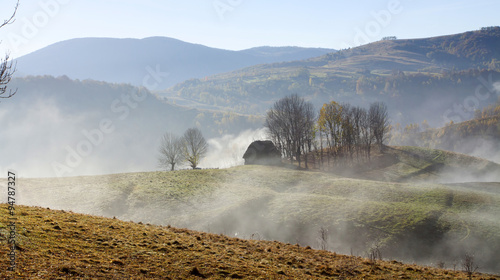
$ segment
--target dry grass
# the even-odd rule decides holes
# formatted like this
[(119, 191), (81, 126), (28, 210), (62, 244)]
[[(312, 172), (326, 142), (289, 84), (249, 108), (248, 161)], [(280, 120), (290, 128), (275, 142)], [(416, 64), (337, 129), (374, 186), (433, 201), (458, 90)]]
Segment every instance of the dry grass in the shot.
[[(379, 261), (375, 263), (367, 259), (344, 256), (329, 252), (316, 250), (278, 242), (245, 240), (175, 228), (128, 222), (118, 220), (35, 207), (19, 206), (16, 211), (18, 236), (17, 267), (16, 272), (8, 272), (7, 254), (8, 250), (5, 238), (5, 229), (2, 229), (2, 243), (0, 254), (6, 258), (0, 261), (0, 279), (11, 279), (197, 279), (201, 278), (216, 279), (398, 279), (467, 279), (467, 273), (403, 264), (395, 261), (389, 262)], [(0, 213), (1, 221), (7, 221), (7, 207), (2, 203)], [(500, 277), (474, 274), (473, 279), (500, 279)]]

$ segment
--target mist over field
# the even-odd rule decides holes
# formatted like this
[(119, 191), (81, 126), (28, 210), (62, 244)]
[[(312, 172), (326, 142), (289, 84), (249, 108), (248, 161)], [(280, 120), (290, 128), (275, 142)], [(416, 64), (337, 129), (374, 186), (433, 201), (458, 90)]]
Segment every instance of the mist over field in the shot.
[[(9, 30), (5, 40), (17, 56), (14, 60), (0, 53), (0, 99), (0, 134), (0, 182), (11, 187), (0, 193), (4, 219), (0, 223), (0, 241), (10, 245), (10, 264), (19, 256), (18, 276), (46, 278), (143, 278), (252, 278), (249, 272), (270, 273), (268, 278), (355, 279), (427, 278), (421, 275), (488, 279), (478, 271), (500, 275), (500, 52), (500, 26), (478, 26), (495, 19), (491, 2), (423, 4), (417, 1), (372, 1), (364, 6), (325, 2), (317, 7), (309, 4), (218, 0), (190, 6), (182, 2), (114, 5), (102, 2), (97, 13), (93, 4), (54, 0), (34, 4), (14, 0), (13, 14), (0, 12), (0, 33)], [(38, 39), (59, 32), (58, 40), (39, 48), (22, 45), (49, 42)], [(483, 10), (480, 18), (469, 11), (475, 4)], [(79, 28), (96, 23), (103, 25), (91, 32)], [(454, 22), (466, 17), (475, 29)], [(92, 23), (82, 16), (94, 11)], [(308, 22), (296, 21), (308, 14)], [(298, 42), (309, 47), (289, 46)], [(21, 221), (13, 226), (13, 215)], [(76, 38), (67, 34), (93, 36)], [(336, 49), (322, 45), (343, 46)]]
[[(232, 150), (223, 155), (219, 161), (210, 160), (207, 167), (235, 166), (235, 153), (241, 153), (242, 145), (247, 145), (253, 136), (252, 131), (262, 126), (259, 118), (252, 120), (245, 116), (221, 113), (204, 114), (198, 110), (168, 105), (145, 89), (124, 85), (109, 84), (93, 81), (73, 81), (65, 77), (32, 77), (24, 79), (15, 79), (11, 84), (23, 93), (9, 99), (8, 106), (0, 106), (0, 120), (5, 124), (0, 139), (5, 145), (1, 146), (0, 172), (10, 169), (18, 170), (23, 177), (59, 177), (159, 170), (157, 159), (161, 136), (165, 133), (170, 132), (181, 135), (187, 127), (204, 126), (205, 137), (211, 140), (210, 151), (222, 151), (222, 145), (233, 145)], [(215, 121), (226, 120), (226, 124), (216, 125)], [(242, 140), (246, 134), (249, 140)], [(241, 132), (241, 138), (237, 138)]]
[[(155, 131), (154, 127), (141, 126), (141, 130), (149, 132), (148, 136), (138, 134), (128, 125), (124, 125), (116, 121), (112, 123), (113, 131), (109, 133), (99, 132), (99, 126), (91, 126), (100, 121), (90, 113), (68, 117), (63, 115), (56, 106), (48, 101), (39, 101), (30, 109), (26, 115), (11, 122), (18, 125), (6, 127), (0, 139), (5, 145), (0, 150), (4, 156), (0, 160), (0, 172), (7, 174), (8, 169), (17, 170), (22, 178), (45, 178), (119, 173), (160, 170), (158, 163), (160, 139), (164, 131)], [(264, 128), (256, 130), (246, 130), (236, 135), (230, 134), (219, 137), (206, 139), (209, 145), (208, 152), (199, 165), (203, 168), (226, 168), (244, 164), (242, 156), (252, 141), (266, 138)], [(12, 110), (0, 109), (1, 118), (7, 121), (13, 114)], [(189, 168), (186, 164), (178, 168)], [(151, 148), (145, 152), (145, 147)]]
[[(151, 172), (159, 170), (157, 159), (160, 137), (171, 130), (181, 136), (185, 126), (166, 126), (156, 122), (149, 122), (148, 108), (165, 105), (152, 95), (128, 109), (126, 118), (123, 111), (114, 112), (112, 105), (126, 90), (137, 93), (135, 88), (118, 87), (118, 91), (103, 101), (100, 108), (80, 107), (62, 101), (56, 96), (32, 100), (24, 99), (0, 109), (0, 119), (10, 124), (0, 138), (6, 145), (3, 151), (2, 170), (14, 169), (19, 172), (19, 204), (39, 206), (127, 220), (186, 228), (248, 239), (273, 240), (366, 257), (375, 249), (381, 251), (383, 258), (434, 266), (443, 261), (447, 268), (457, 267), (464, 253), (474, 253), (482, 271), (497, 273), (499, 223), (496, 218), (500, 213), (496, 205), (500, 205), (500, 169), (493, 163), (452, 153), (413, 150), (393, 154), (392, 149), (374, 158), (370, 170), (348, 165), (338, 165), (328, 174), (311, 166), (309, 171), (299, 171), (290, 167), (243, 167), (242, 156), (252, 141), (268, 139), (268, 131), (264, 128), (228, 131), (220, 136), (207, 132), (208, 152), (198, 166), (217, 170), (190, 170)], [(461, 148), (469, 154), (494, 160), (498, 153), (495, 140), (473, 141), (461, 141)], [(211, 114), (188, 111), (195, 126)], [(236, 116), (222, 115), (226, 123), (240, 123)], [(166, 115), (164, 119), (176, 122), (177, 118)], [(84, 88), (94, 82), (77, 84)], [(189, 169), (185, 163), (176, 169)], [(60, 177), (57, 172), (69, 169)], [(2, 194), (2, 202), (7, 202), (6, 196)]]
[(397, 183), (352, 179), (320, 172), (302, 171), (279, 167), (240, 166), (235, 168), (212, 170), (186, 170), (170, 172), (135, 173), (97, 176), (39, 179), (20, 179), (20, 201), (24, 204), (117, 218), (122, 220), (173, 226), (249, 239), (264, 240), (274, 240), (342, 253), (367, 257), (371, 249), (380, 248), (383, 258), (434, 266), (439, 262), (444, 262), (448, 268), (459, 265), (462, 255), (467, 252), (474, 253), (477, 263), (481, 265), (481, 271), (498, 272), (498, 235), (500, 224), (496, 218), (500, 213), (500, 183), (456, 183), (458, 176), (446, 183), (446, 176), (440, 184), (429, 182), (417, 182)]

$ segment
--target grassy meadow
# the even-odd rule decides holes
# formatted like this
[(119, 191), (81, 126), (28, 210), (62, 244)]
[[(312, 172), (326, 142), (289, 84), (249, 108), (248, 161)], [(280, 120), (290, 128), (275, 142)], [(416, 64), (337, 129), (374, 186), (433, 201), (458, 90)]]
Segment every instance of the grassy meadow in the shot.
[[(20, 179), (21, 188), (20, 199), (24, 204), (115, 218), (122, 220), (177, 227), (254, 240), (273, 240), (341, 253), (366, 257), (375, 249), (381, 252), (383, 258), (428, 265), (440, 265), (449, 269), (460, 267), (461, 258), (467, 253), (473, 254), (482, 271), (499, 272), (500, 223), (496, 217), (500, 217), (500, 183), (488, 182), (449, 183), (444, 181), (452, 171), (468, 166), (470, 174), (485, 174), (497, 168), (495, 164), (475, 158), (452, 153), (417, 148), (393, 147), (395, 151), (386, 153), (392, 160), (391, 164), (375, 166), (358, 174), (362, 178), (352, 178), (316, 170), (298, 170), (293, 168), (262, 166), (240, 166), (227, 169), (134, 173), (52, 179)], [(446, 173), (446, 177), (438, 177), (441, 171)], [(439, 168), (427, 168), (438, 164)], [(378, 162), (375, 155), (373, 163)]]

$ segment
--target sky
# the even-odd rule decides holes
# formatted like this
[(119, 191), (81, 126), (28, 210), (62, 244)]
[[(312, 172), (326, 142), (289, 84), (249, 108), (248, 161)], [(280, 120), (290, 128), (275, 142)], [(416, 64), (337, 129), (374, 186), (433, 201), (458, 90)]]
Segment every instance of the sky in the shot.
[[(154, 36), (163, 36), (222, 49), (239, 50), (260, 46), (293, 46), (341, 49), (377, 41), (386, 36), (395, 36), (401, 39), (420, 38), (459, 33), (478, 29), (482, 27), (499, 25), (500, 0), (453, 1), (449, 0), (360, 0), (356, 1), (312, 0), (289, 0), (285, 1), (253, 0), (120, 0), (21, 0), (15, 22), (0, 29), (0, 53), (7, 52), (15, 58), (63, 40), (86, 37), (143, 38)], [(18, 0), (1, 0), (0, 19), (8, 18)]]

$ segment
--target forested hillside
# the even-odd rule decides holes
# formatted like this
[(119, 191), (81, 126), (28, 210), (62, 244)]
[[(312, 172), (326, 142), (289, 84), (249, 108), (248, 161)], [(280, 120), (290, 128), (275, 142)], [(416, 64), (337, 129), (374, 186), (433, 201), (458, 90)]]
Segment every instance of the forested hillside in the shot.
[(430, 128), (426, 120), (421, 124), (415, 123), (404, 126), (398, 123), (391, 128), (391, 138), (389, 143), (396, 145), (415, 145), (424, 147), (435, 148), (464, 153), (482, 157), (493, 161), (500, 162), (500, 100), (498, 103), (488, 106), (481, 110), (476, 110), (474, 119), (468, 121), (456, 123), (451, 121), (441, 128)]
[[(197, 106), (201, 104), (241, 112), (263, 113), (275, 100), (292, 93), (297, 93), (311, 101), (318, 108), (331, 100), (356, 104), (365, 104), (376, 100), (386, 102), (391, 110), (391, 115), (399, 121), (406, 124), (420, 118), (424, 111), (431, 125), (442, 125), (447, 121), (443, 115), (455, 103), (463, 103), (465, 98), (474, 94), (477, 87), (482, 85), (492, 92), (493, 84), (500, 80), (500, 55), (497, 47), (500, 43), (500, 26), (461, 34), (416, 40), (385, 40), (307, 60), (290, 62), (259, 65), (201, 79), (191, 79), (159, 93), (173, 103)], [(495, 100), (488, 98), (479, 105), (486, 105)]]

